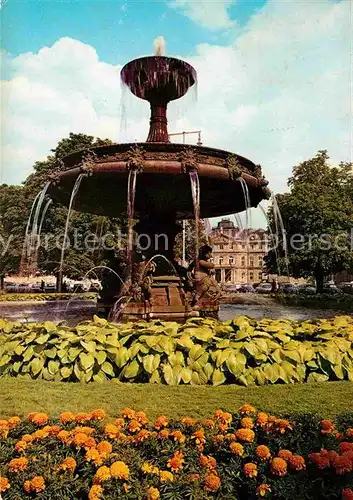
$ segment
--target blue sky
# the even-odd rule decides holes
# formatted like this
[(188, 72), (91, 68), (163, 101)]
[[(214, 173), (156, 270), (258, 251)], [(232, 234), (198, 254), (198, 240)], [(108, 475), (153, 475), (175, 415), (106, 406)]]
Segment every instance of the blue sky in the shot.
[[(168, 44), (168, 54), (193, 54), (198, 43), (210, 43), (227, 45), (234, 35), (230, 30), (212, 31), (196, 24), (191, 20), (185, 17), (181, 11), (170, 7), (166, 1), (140, 1), (136, 0), (124, 1), (113, 0), (109, 1), (103, 0), (89, 1), (81, 0), (8, 0), (2, 11), (2, 48), (15, 56), (24, 52), (36, 52), (44, 46), (49, 46), (62, 37), (72, 37), (95, 47), (99, 56), (103, 61), (113, 64), (151, 53), (152, 42), (156, 36), (164, 35)], [(237, 20), (239, 26), (244, 26), (249, 18), (264, 4), (265, 0), (238, 0), (229, 10), (229, 16)]]
[[(315, 155), (319, 149), (328, 149), (332, 164), (342, 161), (352, 161), (351, 62), (351, 17), (350, 0), (167, 0), (161, 1), (7, 0), (1, 9), (3, 63), (2, 72), (2, 117), (0, 182), (20, 183), (31, 173), (34, 162), (45, 158), (60, 139), (74, 132), (109, 138), (117, 142), (144, 141), (148, 133), (149, 112), (147, 103), (121, 92), (119, 77), (121, 67), (131, 59), (152, 53), (153, 39), (162, 35), (166, 39), (168, 55), (181, 57), (193, 65), (198, 73), (198, 99), (195, 103), (187, 96), (169, 107), (169, 132), (201, 129), (204, 145), (228, 150), (242, 155), (261, 165), (273, 191), (283, 192), (294, 165)], [(123, 129), (121, 107), (123, 100), (126, 106), (127, 126)], [(190, 143), (196, 143), (197, 137), (190, 137)], [(259, 210), (253, 220), (258, 221)]]

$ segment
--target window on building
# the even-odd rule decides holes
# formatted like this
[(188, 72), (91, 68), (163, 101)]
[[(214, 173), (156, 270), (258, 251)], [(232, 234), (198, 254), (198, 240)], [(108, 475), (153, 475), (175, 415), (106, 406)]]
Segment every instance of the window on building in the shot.
[(217, 282), (221, 282), (221, 271), (220, 269), (216, 269), (215, 272), (215, 278)]
[(223, 257), (220, 257), (219, 260), (219, 265), (223, 265)]
[(245, 265), (245, 258), (243, 255), (241, 258), (241, 266), (244, 267)]
[(258, 263), (259, 267), (262, 267), (263, 263), (263, 258), (261, 257), (258, 258)]
[(249, 264), (252, 268), (254, 265), (254, 257), (250, 257), (249, 260)]
[(229, 263), (230, 265), (234, 264), (234, 258), (235, 257), (231, 256), (229, 258)]
[(262, 272), (260, 272), (262, 271), (258, 272), (258, 280), (260, 280), (261, 282), (262, 278)]
[(254, 275), (251, 271), (249, 274), (249, 280), (252, 281), (253, 281), (254, 277)]
[(223, 244), (220, 244), (219, 246), (220, 250), (223, 250)]
[(244, 281), (245, 277), (245, 273), (242, 273), (242, 278)]

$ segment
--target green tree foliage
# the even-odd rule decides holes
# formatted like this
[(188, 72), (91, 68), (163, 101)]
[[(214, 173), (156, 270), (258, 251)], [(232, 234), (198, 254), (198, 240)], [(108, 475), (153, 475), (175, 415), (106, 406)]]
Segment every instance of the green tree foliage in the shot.
[[(280, 233), (277, 251), (271, 250), (266, 259), (267, 271), (284, 273), (287, 268), (290, 274), (295, 277), (313, 277), (316, 281), (319, 292), (322, 288), (325, 277), (344, 270), (353, 270), (352, 236), (353, 232), (353, 163), (342, 163), (337, 167), (331, 167), (328, 162), (329, 158), (327, 151), (323, 150), (318, 152), (312, 159), (303, 162), (293, 168), (292, 176), (288, 181), (290, 192), (276, 196), (286, 233), (286, 237), (284, 241)], [(269, 222), (273, 233), (280, 232), (279, 223), (272, 205), (269, 211)], [(283, 242), (288, 248), (288, 258), (286, 262)]]

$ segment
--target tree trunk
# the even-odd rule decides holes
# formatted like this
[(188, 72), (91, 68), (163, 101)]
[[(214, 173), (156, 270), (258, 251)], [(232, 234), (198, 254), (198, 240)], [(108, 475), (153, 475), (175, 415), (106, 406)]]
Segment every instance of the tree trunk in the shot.
[(323, 289), (324, 281), (324, 274), (321, 272), (323, 271), (317, 271), (315, 272), (316, 288), (316, 292), (318, 293), (322, 293)]
[(4, 290), (4, 279), (5, 279), (4, 275), (0, 275), (0, 291)]

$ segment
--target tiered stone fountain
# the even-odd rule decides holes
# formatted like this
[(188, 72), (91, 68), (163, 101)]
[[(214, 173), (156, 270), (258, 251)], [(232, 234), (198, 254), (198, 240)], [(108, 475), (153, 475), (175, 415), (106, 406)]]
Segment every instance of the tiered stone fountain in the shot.
[[(126, 297), (120, 301), (125, 304), (122, 310), (122, 318), (166, 318), (183, 319), (193, 314), (216, 315), (218, 310), (218, 300), (214, 294), (197, 295), (197, 308), (189, 298), (182, 279), (186, 272), (174, 263), (174, 245), (176, 236), (182, 230), (179, 222), (184, 219), (216, 217), (243, 211), (246, 207), (246, 198), (251, 206), (257, 206), (260, 201), (268, 197), (267, 183), (262, 174), (260, 166), (241, 156), (222, 150), (200, 146), (170, 143), (167, 125), (167, 106), (170, 101), (181, 98), (196, 82), (197, 77), (195, 69), (184, 61), (160, 55), (136, 59), (125, 65), (121, 72), (121, 79), (134, 95), (149, 102), (151, 108), (150, 129), (146, 142), (110, 145), (72, 154), (64, 158), (65, 171), (58, 173), (50, 188), (51, 197), (69, 206), (71, 192), (79, 175), (84, 174), (75, 202), (75, 209), (96, 214), (110, 216), (126, 215), (129, 220), (129, 236), (128, 261), (131, 272), (120, 294)], [(134, 247), (134, 236), (138, 238), (141, 246), (145, 249), (142, 262)], [(244, 197), (244, 185), (249, 196)]]

